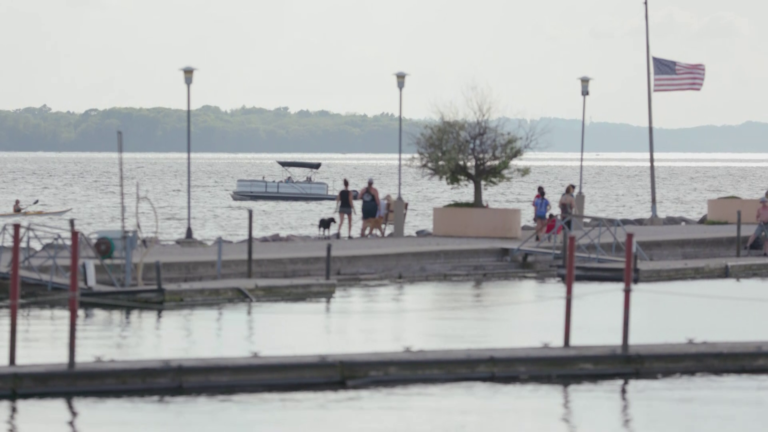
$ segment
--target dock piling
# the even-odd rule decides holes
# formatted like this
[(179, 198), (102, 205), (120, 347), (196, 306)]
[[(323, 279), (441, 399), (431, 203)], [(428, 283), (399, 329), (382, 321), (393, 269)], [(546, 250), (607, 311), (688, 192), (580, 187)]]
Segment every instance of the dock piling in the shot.
[(329, 242), (327, 245), (326, 255), (325, 276), (325, 280), (330, 280), (331, 270), (331, 258), (332, 244)]
[(566, 263), (566, 299), (565, 322), (564, 347), (570, 347), (570, 333), (572, 298), (572, 291), (575, 278), (575, 249), (576, 239), (574, 235), (570, 235), (568, 238), (567, 247), (567, 253), (565, 257)]
[(247, 252), (248, 256), (247, 271), (247, 278), (250, 279), (252, 278), (252, 264), (253, 234), (252, 230), (253, 214), (253, 210), (248, 208), (248, 239)]
[(628, 351), (629, 323), (631, 286), (634, 274), (633, 264), (634, 264), (633, 254), (634, 250), (634, 237), (633, 233), (627, 233), (625, 244), (625, 260), (624, 283), (624, 312), (623, 325), (622, 348), (622, 353), (627, 355)]
[(222, 267), (222, 253), (223, 241), (221, 237), (220, 236), (217, 240), (217, 263), (216, 267), (217, 275), (217, 279), (221, 279)]
[(162, 284), (162, 266), (160, 261), (158, 260), (159, 261), (155, 261), (155, 272), (157, 289), (161, 290), (163, 289)]
[(737, 210), (737, 226), (736, 247), (736, 257), (740, 257), (741, 255), (741, 210)]
[(10, 341), (9, 366), (15, 366), (17, 325), (18, 306), (20, 294), (19, 260), (20, 258), (20, 224), (13, 224), (13, 245), (11, 261), (10, 300), (10, 315), (11, 320), (10, 327)]
[(76, 322), (78, 306), (78, 297), (79, 283), (78, 279), (79, 257), (79, 233), (72, 229), (70, 275), (70, 285), (69, 308), (70, 314), (69, 349), (69, 358), (68, 369), (75, 369), (76, 329)]

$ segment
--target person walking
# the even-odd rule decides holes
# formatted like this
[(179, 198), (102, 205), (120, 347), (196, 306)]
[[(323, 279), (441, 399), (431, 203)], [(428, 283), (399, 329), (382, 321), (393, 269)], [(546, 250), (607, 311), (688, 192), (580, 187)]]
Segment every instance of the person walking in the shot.
[(573, 194), (575, 188), (574, 185), (568, 185), (564, 193), (561, 197), (559, 203), (560, 213), (561, 219), (568, 232), (572, 231), (572, 221), (571, 216), (573, 215), (573, 211), (575, 207), (575, 198)]
[(380, 206), (380, 201), (377, 189), (373, 187), (374, 179), (369, 177), (367, 187), (363, 188), (359, 193), (360, 198), (362, 201), (362, 214), (363, 222), (360, 236), (364, 238), (366, 228), (368, 227), (372, 220), (376, 219), (378, 214), (378, 210)]
[(349, 183), (346, 177), (343, 181), (344, 186), (344, 190), (340, 191), (336, 199), (338, 206), (338, 211), (340, 219), (338, 227), (338, 238), (341, 238), (341, 230), (344, 223), (345, 215), (348, 220), (348, 238), (351, 238), (352, 217), (353, 208), (352, 203), (354, 198), (352, 193), (349, 189)]
[[(544, 190), (543, 186), (538, 186), (537, 190), (537, 194), (535, 196), (533, 202), (532, 200), (532, 204), (535, 208), (535, 205), (536, 199), (540, 198), (542, 193), (544, 192)], [(533, 220), (535, 225), (536, 221), (535, 217), (534, 216), (534, 218)]]
[(550, 202), (544, 197), (546, 196), (545, 192), (542, 187), (539, 194), (539, 197), (535, 199), (533, 204), (535, 212), (534, 219), (536, 223), (536, 241), (540, 241), (540, 235), (544, 233), (546, 229), (547, 221), (547, 214), (551, 207)]
[[(759, 200), (761, 204), (756, 213), (756, 221), (758, 224), (754, 232), (750, 237), (745, 248), (748, 249), (755, 240), (764, 233), (768, 236), (768, 198), (762, 196)], [(768, 238), (763, 243), (763, 248), (764, 256), (768, 256)]]

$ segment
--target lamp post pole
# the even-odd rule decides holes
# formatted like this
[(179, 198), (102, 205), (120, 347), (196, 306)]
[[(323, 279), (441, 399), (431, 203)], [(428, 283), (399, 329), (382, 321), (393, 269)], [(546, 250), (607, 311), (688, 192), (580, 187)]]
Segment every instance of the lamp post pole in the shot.
[(402, 96), (403, 88), (401, 85), (399, 88), (399, 149), (398, 172), (398, 199), (402, 199), (401, 194), (402, 172)]
[[(582, 122), (581, 141), (580, 164), (579, 187), (578, 192), (575, 198), (576, 204), (576, 214), (582, 216), (586, 213), (584, 211), (585, 205), (585, 197), (582, 190), (583, 180), (583, 162), (584, 148), (585, 126), (586, 103), (586, 99), (589, 94), (589, 83), (591, 78), (584, 76), (578, 79), (580, 79), (582, 87), (583, 105)], [(572, 225), (576, 229), (583, 229), (583, 218), (575, 218)]]
[(406, 74), (403, 72), (399, 72), (395, 74), (399, 91), (399, 141), (398, 178), (398, 196), (394, 206), (394, 237), (404, 237), (405, 208), (405, 204), (401, 194), (402, 174), (402, 97)]
[(184, 72), (185, 81), (187, 88), (187, 167), (187, 177), (188, 183), (187, 187), (188, 215), (188, 225), (186, 230), (185, 239), (190, 240), (194, 238), (191, 226), (191, 88), (193, 73), (195, 69), (191, 67), (186, 67), (181, 70)]
[(661, 225), (662, 221), (658, 216), (657, 209), (655, 175), (654, 156), (654, 144), (653, 127), (652, 104), (651, 77), (651, 68), (650, 63), (651, 59), (649, 39), (648, 6), (647, 0), (644, 2), (645, 12), (646, 48), (647, 78), (648, 117), (649, 119), (649, 148), (651, 195), (651, 216), (648, 222), (651, 225)]

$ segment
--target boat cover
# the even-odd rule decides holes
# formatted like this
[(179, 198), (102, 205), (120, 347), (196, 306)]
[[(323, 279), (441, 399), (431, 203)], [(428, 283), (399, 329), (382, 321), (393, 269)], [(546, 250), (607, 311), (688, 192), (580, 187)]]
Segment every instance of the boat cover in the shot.
[(321, 163), (311, 162), (287, 161), (277, 161), (278, 164), (285, 168), (301, 168), (317, 170), (321, 167)]

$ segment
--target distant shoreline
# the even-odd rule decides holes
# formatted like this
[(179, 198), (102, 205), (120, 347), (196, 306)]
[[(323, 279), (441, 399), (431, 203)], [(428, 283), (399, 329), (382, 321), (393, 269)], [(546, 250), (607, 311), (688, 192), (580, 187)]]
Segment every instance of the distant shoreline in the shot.
[[(211, 151), (203, 150), (197, 151), (193, 150), (191, 154), (216, 154), (223, 155), (227, 154), (266, 155), (383, 155), (397, 156), (398, 152), (342, 152), (278, 151), (249, 152), (245, 151)], [(29, 154), (71, 154), (75, 153), (86, 154), (115, 154), (117, 150), (8, 150), (0, 149), (0, 154), (18, 153)], [(654, 152), (654, 154), (711, 154), (715, 155), (726, 154), (751, 155), (768, 155), (768, 151), (762, 152), (746, 151), (674, 151), (664, 150)], [(600, 150), (598, 151), (585, 151), (585, 155), (592, 156), (606, 154), (638, 154), (647, 155), (649, 151), (634, 151)], [(125, 154), (149, 154), (186, 155), (186, 151), (150, 151), (142, 150), (134, 151), (126, 150)], [(558, 154), (579, 154), (580, 151), (546, 150), (528, 152), (527, 155)], [(403, 155), (414, 156), (415, 152), (403, 152)]]
[[(244, 108), (226, 111), (212, 106), (204, 106), (192, 111), (192, 147), (195, 152), (218, 153), (251, 153), (255, 151), (274, 153), (310, 153), (317, 154), (340, 153), (394, 154), (397, 150), (399, 124), (397, 116), (387, 112), (377, 115), (341, 114), (324, 111), (291, 111), (287, 109)], [(185, 110), (163, 108), (114, 108), (103, 110), (89, 110), (82, 113), (59, 112), (43, 107), (0, 112), (0, 151), (109, 152), (116, 148), (116, 131), (123, 131), (125, 152), (165, 153), (186, 150), (187, 127)], [(712, 125), (674, 129), (654, 128), (654, 146), (657, 153), (677, 152), (684, 153), (761, 153), (765, 151), (768, 123), (746, 122), (738, 125), (720, 126)], [(649, 147), (648, 127), (602, 122), (591, 122), (586, 125), (585, 151), (611, 153), (647, 152)], [(538, 152), (579, 151), (581, 139), (581, 121), (572, 119), (544, 118), (532, 120), (502, 118), (514, 132), (519, 121), (539, 131)], [(413, 143), (426, 121), (405, 118), (403, 122), (403, 150), (409, 154), (415, 150)]]

